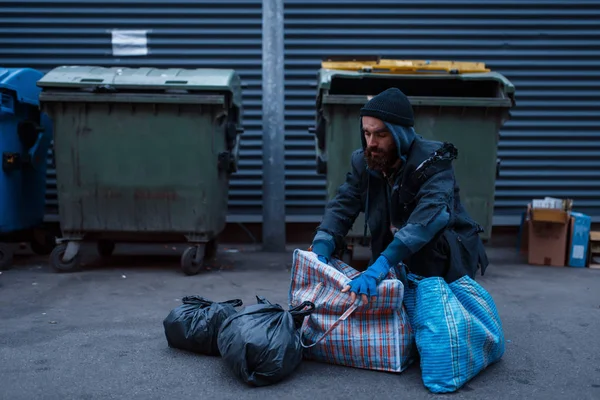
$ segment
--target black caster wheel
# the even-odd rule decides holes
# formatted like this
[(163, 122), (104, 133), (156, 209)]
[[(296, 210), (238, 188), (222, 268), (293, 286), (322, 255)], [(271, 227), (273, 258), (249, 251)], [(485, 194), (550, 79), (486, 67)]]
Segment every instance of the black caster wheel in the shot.
[(63, 256), (67, 248), (67, 243), (62, 243), (55, 247), (52, 251), (50, 255), (50, 265), (55, 271), (60, 272), (71, 272), (79, 270), (81, 261), (80, 253), (77, 253), (74, 258), (67, 262), (63, 261)]
[(181, 267), (184, 273), (189, 276), (197, 275), (197, 274), (204, 269), (204, 254), (200, 255), (199, 261), (196, 261), (197, 252), (199, 251), (204, 252), (204, 246), (192, 246), (187, 248), (183, 253), (181, 259)]
[(115, 247), (115, 243), (111, 241), (103, 240), (97, 242), (97, 250), (100, 256), (103, 257), (109, 257), (113, 254)]
[(3, 271), (9, 270), (12, 267), (13, 263), (13, 257), (14, 253), (12, 248), (8, 245), (3, 243), (0, 243), (0, 270)]

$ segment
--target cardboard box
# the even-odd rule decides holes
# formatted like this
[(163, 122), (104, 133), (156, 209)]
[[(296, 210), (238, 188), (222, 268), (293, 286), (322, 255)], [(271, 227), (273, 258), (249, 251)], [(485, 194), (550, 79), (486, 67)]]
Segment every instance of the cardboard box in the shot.
[(568, 266), (582, 268), (586, 267), (588, 259), (588, 249), (590, 240), (591, 222), (591, 217), (587, 215), (577, 212), (570, 212), (571, 218), (569, 237), (569, 255)]
[[(526, 249), (529, 264), (535, 265), (556, 266), (585, 267), (588, 263), (588, 251), (591, 226), (591, 217), (579, 212), (572, 212), (570, 203), (565, 203), (565, 208), (557, 208), (547, 207), (550, 199), (546, 198), (542, 208), (535, 208), (528, 204), (523, 232), (522, 248)], [(558, 206), (557, 202), (550, 206)]]
[(600, 259), (600, 231), (593, 232), (593, 230), (590, 234), (589, 247), (589, 252), (588, 267), (594, 269), (600, 269), (600, 263), (594, 260)]
[(570, 219), (569, 213), (563, 210), (557, 209), (531, 208), (531, 220), (538, 222), (545, 222), (561, 224), (567, 224)]
[(568, 236), (569, 232), (569, 214), (565, 211), (559, 209), (535, 208), (528, 204), (526, 223), (528, 256), (528, 263), (533, 265), (554, 266), (561, 267), (566, 265)]
[(567, 255), (567, 247), (569, 228), (570, 223), (562, 223), (535, 221), (530, 219), (527, 221), (528, 239), (528, 263), (534, 265), (555, 266), (560, 267), (565, 266)]

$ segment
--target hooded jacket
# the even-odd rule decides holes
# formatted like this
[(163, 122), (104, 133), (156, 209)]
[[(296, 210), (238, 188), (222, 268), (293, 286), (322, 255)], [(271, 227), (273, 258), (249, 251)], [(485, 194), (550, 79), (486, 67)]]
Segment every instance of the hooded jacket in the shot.
[[(427, 140), (418, 135), (412, 127), (385, 123), (396, 143), (402, 166), (390, 177), (384, 177), (380, 172), (369, 169), (364, 158), (366, 142), (361, 130), (362, 148), (353, 152), (351, 159), (351, 168), (337, 194), (327, 205), (323, 219), (317, 230), (315, 240), (327, 240), (339, 252), (345, 247), (344, 239), (360, 212), (365, 212), (365, 237), (368, 227), (371, 233), (372, 262), (382, 254), (394, 265), (404, 261), (410, 269), (423, 276), (443, 276), (450, 282), (466, 274), (473, 278), (477, 269), (481, 268), (482, 275), (488, 263), (479, 235), (484, 230), (469, 217), (461, 203), (452, 163), (458, 152), (451, 144)], [(421, 264), (445, 264), (441, 265), (425, 265)]]

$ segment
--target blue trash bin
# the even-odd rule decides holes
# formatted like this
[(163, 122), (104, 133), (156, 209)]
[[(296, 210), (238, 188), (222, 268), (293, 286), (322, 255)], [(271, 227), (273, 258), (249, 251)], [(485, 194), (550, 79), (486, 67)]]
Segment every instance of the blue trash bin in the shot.
[(19, 242), (30, 242), (33, 251), (39, 254), (48, 254), (52, 249), (54, 242), (44, 226), (47, 162), (47, 153), (53, 137), (52, 123), (49, 117), (40, 111), (38, 97), (41, 89), (37, 87), (37, 81), (44, 75), (40, 72), (29, 68), (13, 69), (0, 68), (0, 154), (2, 158), (2, 170), (0, 174), (0, 270), (8, 269), (12, 264), (14, 248), (11, 244)]

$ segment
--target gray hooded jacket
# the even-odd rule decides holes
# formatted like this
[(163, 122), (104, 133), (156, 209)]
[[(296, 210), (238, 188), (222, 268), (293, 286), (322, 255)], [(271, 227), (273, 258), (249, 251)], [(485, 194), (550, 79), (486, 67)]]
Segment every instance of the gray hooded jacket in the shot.
[(416, 134), (413, 128), (385, 123), (396, 142), (402, 165), (390, 180), (380, 173), (369, 169), (364, 158), (365, 140), (361, 132), (362, 148), (353, 152), (351, 159), (351, 169), (336, 196), (327, 205), (325, 214), (314, 239), (330, 241), (338, 253), (344, 246), (344, 239), (360, 212), (365, 212), (365, 235), (368, 224), (371, 235), (372, 262), (382, 254), (394, 265), (404, 261), (410, 270), (423, 276), (443, 276), (449, 282), (466, 275), (473, 278), (477, 269), (481, 267), (482, 275), (488, 263), (479, 235), (481, 227), (470, 218), (460, 201), (459, 192), (452, 163), (458, 151), (451, 144), (427, 140)]

